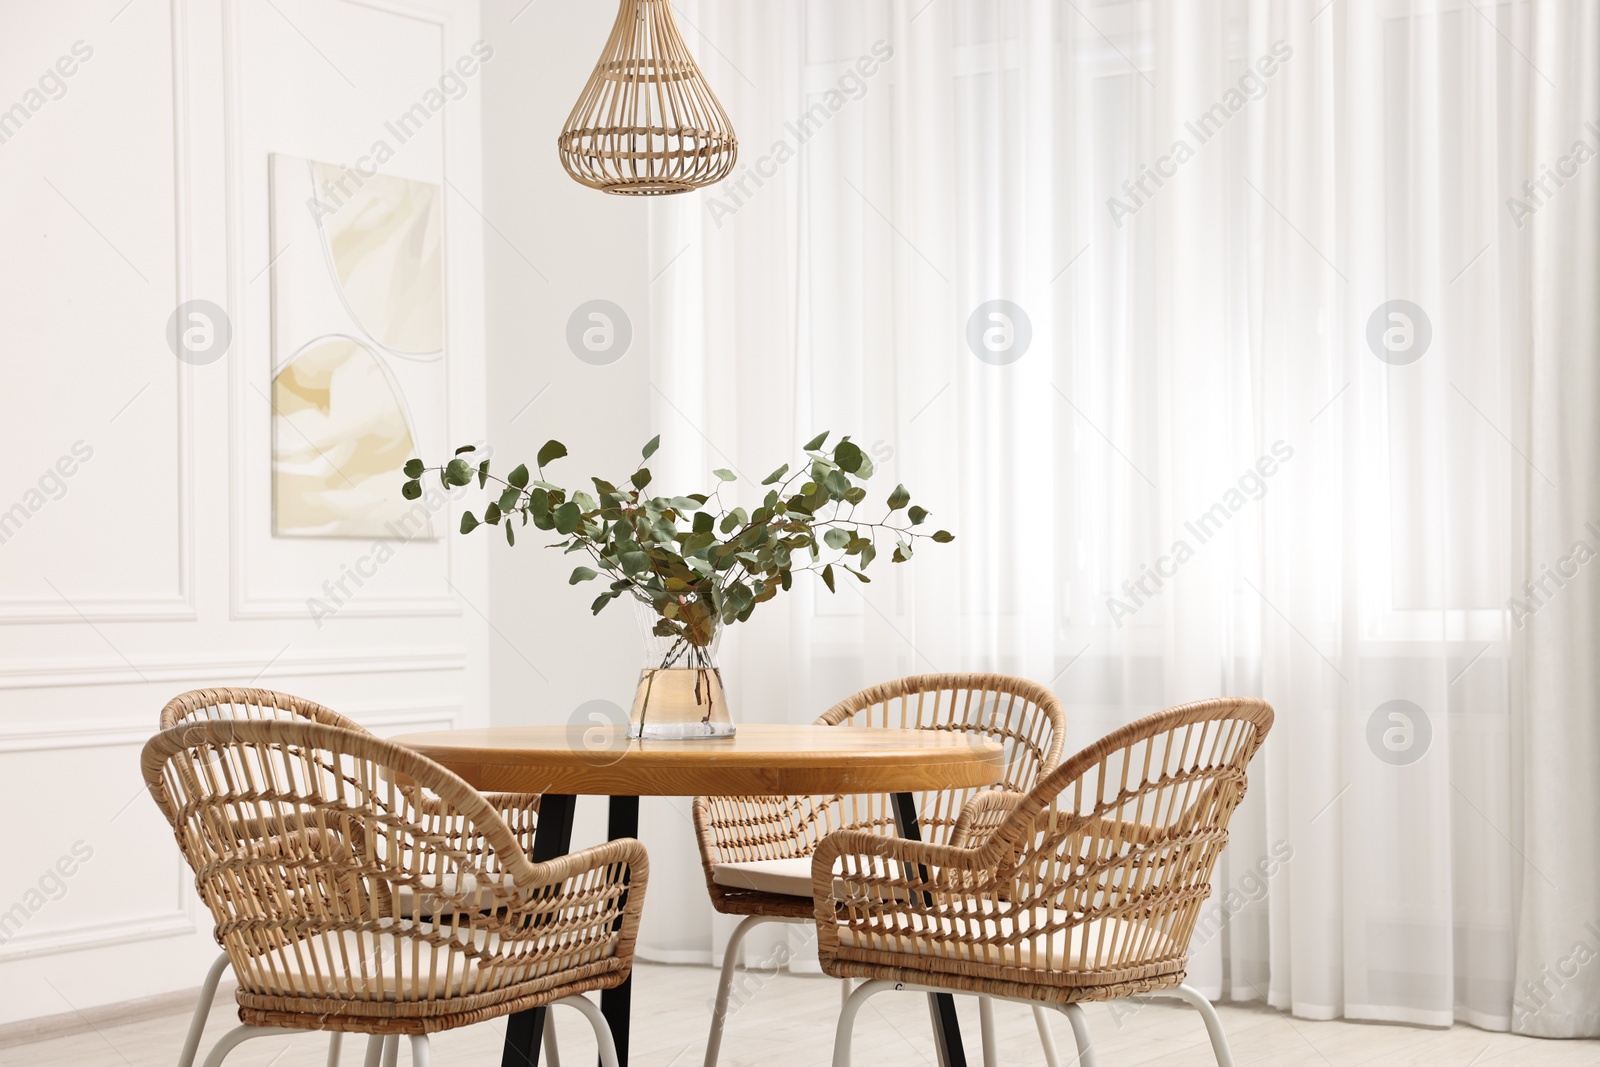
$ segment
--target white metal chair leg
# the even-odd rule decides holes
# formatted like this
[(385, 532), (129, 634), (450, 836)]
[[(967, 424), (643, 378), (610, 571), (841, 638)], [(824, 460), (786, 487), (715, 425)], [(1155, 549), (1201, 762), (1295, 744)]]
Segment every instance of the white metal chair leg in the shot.
[(1199, 1011), (1205, 1024), (1213, 1049), (1219, 1067), (1234, 1067), (1234, 1063), (1220, 1017), (1212, 1003), (1201, 992), (1186, 984), (1180, 984), (1172, 992)]
[(385, 1041), (383, 1035), (368, 1035), (365, 1055), (362, 1067), (380, 1067), (380, 1061)]
[[(855, 986), (854, 982), (851, 978), (848, 977), (840, 979), (841, 997), (840, 1007), (842, 1012), (845, 1005), (847, 1004)], [(844, 1067), (850, 1067), (848, 1057), (847, 1058)]]
[(222, 976), (229, 966), (229, 957), (224, 952), (212, 964), (202, 985), (199, 997), (186, 1039), (179, 1056), (177, 1067), (192, 1067), (210, 1010)]
[(344, 1033), (335, 1031), (330, 1034), (327, 1062), (327, 1067), (339, 1067), (340, 1058)]
[(398, 1057), (400, 1040), (398, 1035), (389, 1035), (384, 1038), (384, 1047), (382, 1059), (382, 1067), (396, 1067)]
[(1061, 1006), (1071, 1025), (1078, 1054), (1077, 1067), (1095, 1067), (1096, 1062), (1092, 1047), (1092, 1042), (1081, 1006), (1075, 1002)]
[(996, 1042), (993, 1001), (989, 996), (978, 996), (983, 1067), (999, 1067)]
[(559, 1051), (556, 1032), (554, 1024), (553, 1013), (546, 1010), (543, 1034), (543, 1041), (545, 1060), (547, 1067), (560, 1067)]
[(303, 1031), (277, 1027), (262, 1027), (242, 1025), (225, 1034), (212, 1049), (204, 1062), (204, 1067), (219, 1067), (225, 1057), (238, 1045), (250, 1039), (267, 1036), (279, 1036), (307, 1032)]
[(1047, 1067), (1060, 1067), (1060, 1061), (1047, 1014), (1042, 1006), (1034, 1003), (1031, 1008), (1044, 1052)]
[(725, 950), (713, 1012), (713, 1016), (704, 1063), (704, 1067), (716, 1067), (725, 1023), (732, 981), (743, 940), (750, 929), (763, 922), (772, 921), (769, 916), (751, 915), (740, 921), (731, 934)]
[(575, 1008), (588, 1019), (594, 1031), (599, 1048), (600, 1067), (619, 1067), (617, 1054), (610, 1026), (599, 1007), (587, 998), (582, 996), (571, 996), (553, 1002), (553, 1004), (569, 1006)]
[(856, 986), (842, 1007), (837, 1027), (833, 1058), (833, 1067), (849, 1067), (854, 1022), (857, 1014), (868, 998), (884, 990), (894, 988), (895, 983), (884, 980), (867, 980)]
[[(429, 1038), (427, 1034), (411, 1034), (410, 1038), (412, 1067), (429, 1067), (431, 1054)], [(399, 1040), (395, 1038), (396, 1048)]]

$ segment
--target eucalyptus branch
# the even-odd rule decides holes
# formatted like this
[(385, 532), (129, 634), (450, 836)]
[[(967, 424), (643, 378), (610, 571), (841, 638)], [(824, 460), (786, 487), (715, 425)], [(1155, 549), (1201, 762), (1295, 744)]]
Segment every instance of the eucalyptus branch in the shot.
[[(825, 450), (826, 432), (803, 446), (804, 460), (792, 470), (785, 464), (761, 482), (762, 502), (750, 512), (727, 505), (720, 490), (738, 478), (731, 470), (719, 469), (711, 492), (680, 496), (651, 496), (652, 474), (643, 464), (621, 485), (591, 478), (596, 494), (558, 487), (546, 479), (546, 465), (568, 454), (561, 442), (549, 441), (538, 451), (536, 479), (521, 465), (504, 477), (491, 474), (488, 458), (474, 464), (476, 449), (466, 445), (444, 466), (428, 467), (418, 458), (407, 462), (402, 492), (409, 500), (421, 496), (421, 477), (435, 473), (447, 487), (467, 486), (476, 478), (480, 489), (496, 488), (480, 516), (469, 509), (461, 517), (464, 534), (482, 525), (504, 525), (508, 543), (515, 544), (514, 520), (561, 535), (550, 547), (583, 552), (596, 567), (577, 566), (568, 582), (573, 585), (607, 574), (612, 586), (591, 605), (595, 614), (626, 592), (659, 615), (654, 634), (674, 638), (668, 661), (687, 654), (701, 658), (719, 626), (748, 619), (756, 606), (791, 586), (795, 572), (818, 571), (829, 590), (835, 589), (834, 568), (840, 566), (863, 582), (870, 581), (864, 572), (877, 557), (880, 535), (895, 536), (894, 562), (906, 562), (920, 537), (943, 543), (954, 539), (948, 531), (919, 529), (929, 512), (913, 505), (905, 488), (897, 485), (885, 500), (886, 514), (877, 522), (857, 518), (873, 468), (865, 453), (846, 436)], [(659, 436), (645, 445), (641, 461), (648, 461), (659, 445)], [(809, 561), (796, 561), (797, 553), (809, 554)]]

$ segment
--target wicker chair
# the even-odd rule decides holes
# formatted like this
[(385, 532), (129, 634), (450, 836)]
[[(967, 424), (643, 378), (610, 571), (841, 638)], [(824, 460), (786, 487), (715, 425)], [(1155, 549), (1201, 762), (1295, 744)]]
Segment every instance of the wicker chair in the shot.
[[(1094, 1055), (1080, 1003), (1168, 991), (1201, 1011), (1219, 1065), (1233, 1064), (1220, 1020), (1210, 1002), (1184, 983), (1188, 946), (1234, 811), (1246, 789), (1246, 769), (1274, 719), (1270, 705), (1254, 699), (1217, 699), (1176, 707), (1127, 725), (1069, 759), (1024, 795), (990, 794), (979, 822), (1004, 813), (995, 830), (964, 843), (919, 843), (854, 829), (832, 833), (815, 849), (813, 885), (822, 969), (835, 977), (868, 979), (850, 995), (838, 1021), (834, 1066), (847, 1065), (854, 1017), (866, 999), (888, 988), (977, 994), (985, 1018), (991, 997), (1055, 1007), (1068, 1015), (1083, 1067), (1093, 1067)], [(996, 1064), (991, 1027), (985, 1026), (984, 1063)]]
[[(365, 733), (371, 733), (354, 720), (308, 699), (267, 689), (245, 688), (217, 688), (186, 691), (169, 701), (162, 710), (159, 723), (162, 730), (197, 721), (238, 720), (308, 721)], [(531, 855), (539, 800), (539, 794), (483, 794), (515, 834), (524, 852)], [(177, 1067), (192, 1067), (218, 986), (230, 963), (227, 953), (219, 954), (205, 977)], [(336, 1032), (330, 1035), (328, 1067), (337, 1067), (343, 1034)], [(547, 1021), (544, 1037), (547, 1054), (552, 1063), (557, 1062), (554, 1027)], [(482, 852), (485, 847), (481, 841), (464, 845), (470, 851)], [(372, 1059), (379, 1047), (375, 1044), (368, 1057)]]
[[(706, 1067), (716, 1067), (739, 947), (752, 926), (770, 921), (812, 922), (811, 854), (826, 834), (842, 829), (892, 837), (898, 833), (890, 798), (880, 794), (795, 797), (696, 797), (693, 813), (708, 890), (717, 912), (745, 916), (731, 935), (725, 951), (705, 1060)], [(907, 677), (863, 690), (837, 704), (817, 720), (819, 725), (936, 730), (966, 733), (1000, 742), (1007, 753), (1004, 783), (991, 789), (922, 793), (917, 796), (919, 831), (926, 842), (955, 844), (970, 834), (988, 832), (982, 803), (963, 817), (972, 802), (1001, 790), (1025, 792), (1060, 760), (1066, 717), (1059, 699), (1045, 687), (1026, 679), (994, 674), (929, 674)], [(1048, 1043), (1048, 1029), (1040, 1012), (1041, 1037)]]
[(579, 994), (620, 985), (628, 977), (649, 869), (642, 844), (626, 838), (540, 864), (530, 863), (514, 831), (486, 799), (449, 771), (401, 746), (338, 725), (264, 718), (199, 718), (167, 729), (147, 742), (141, 762), (146, 785), (170, 822), (238, 980), (240, 1026), (221, 1038), (205, 1065), (215, 1067), (242, 1041), (290, 1029), (406, 1036), (418, 1067), (428, 1063), (428, 1034), (555, 1003), (570, 1005), (590, 1018), (606, 1065), (617, 1064), (611, 1035), (597, 1006)]

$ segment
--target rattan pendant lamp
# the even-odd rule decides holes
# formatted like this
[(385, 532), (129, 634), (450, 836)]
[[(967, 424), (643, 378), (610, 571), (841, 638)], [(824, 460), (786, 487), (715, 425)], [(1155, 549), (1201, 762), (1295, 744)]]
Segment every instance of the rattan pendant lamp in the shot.
[(737, 158), (737, 141), (730, 120), (696, 64), (674, 20), (669, 0), (621, 0), (617, 18), (602, 54), (558, 138), (559, 153), (567, 173), (583, 185), (617, 195), (659, 195), (685, 192), (716, 183), (729, 175)]

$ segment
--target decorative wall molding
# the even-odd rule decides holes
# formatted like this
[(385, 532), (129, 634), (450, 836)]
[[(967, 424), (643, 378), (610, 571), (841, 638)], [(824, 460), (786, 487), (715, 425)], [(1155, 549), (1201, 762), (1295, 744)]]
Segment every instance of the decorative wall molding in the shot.
[[(251, 541), (249, 511), (245, 496), (251, 483), (246, 435), (251, 428), (250, 405), (271, 402), (252, 386), (247, 360), (233, 359), (229, 366), (230, 439), (229, 446), (230, 483), (229, 600), (231, 619), (310, 619), (307, 599), (324, 595), (318, 590), (293, 597), (252, 591), (246, 564)], [(240, 73), (243, 46), (239, 26), (240, 0), (222, 0), (224, 47), (222, 51), (226, 205), (225, 216), (227, 286), (237, 345), (248, 345), (248, 280), (253, 274), (241, 260), (245, 244), (242, 176), (248, 167), (242, 149), (242, 87)], [(461, 616), (465, 611), (457, 593), (457, 564), (452, 531), (446, 521), (443, 538), (446, 554), (445, 592), (435, 595), (382, 596), (372, 592), (348, 598), (337, 606), (337, 615), (348, 617)], [(397, 0), (340, 0), (347, 5), (436, 26), (440, 33), (440, 70), (452, 60), (447, 53), (451, 35), (450, 8)], [(449, 184), (449, 108), (438, 116), (446, 146), (441, 162), (443, 182)], [(458, 358), (447, 319), (446, 359)], [(453, 440), (449, 432), (448, 373), (446, 374), (446, 440)], [(447, 307), (449, 282), (447, 239), (445, 283)], [(449, 233), (448, 197), (445, 200), (445, 230)], [(257, 361), (260, 366), (269, 366), (271, 361)]]
[[(74, 571), (72, 543), (40, 559), (60, 561), (60, 576), (40, 567), (71, 603), (44, 586), (2, 590), (0, 625), (24, 624), (0, 650), (0, 771), (26, 793), (73, 782), (82, 802), (25, 819), (13, 835), (19, 856), (55, 856), (57, 840), (82, 836), (95, 845), (94, 882), (78, 881), (25, 924), (7, 923), (0, 935), (0, 971), (11, 979), (0, 1015), (0, 1046), (35, 1024), (13, 1021), (62, 1009), (39, 975), (96, 972), (95, 995), (119, 999), (193, 984), (210, 945), (210, 919), (167, 829), (143, 792), (136, 762), (164, 699), (201, 686), (261, 686), (319, 695), (381, 736), (487, 721), (486, 619), (487, 568), (479, 545), (409, 546), (319, 630), (307, 624), (310, 588), (371, 547), (363, 540), (281, 552), (263, 515), (261, 455), (271, 409), (262, 395), (266, 297), (264, 220), (257, 158), (306, 136), (336, 158), (356, 131), (319, 115), (316, 102), (274, 91), (304, 57), (304, 40), (250, 0), (160, 0), (155, 8), (136, 7), (116, 23), (141, 107), (124, 117), (116, 89), (81, 100), (94, 124), (123, 116), (151, 148), (137, 160), (138, 179), (160, 206), (168, 203), (169, 128), (174, 214), (140, 221), (150, 238), (141, 308), (205, 297), (226, 305), (236, 338), (228, 360), (200, 368), (175, 360), (151, 364), (145, 416), (124, 415), (106, 435), (108, 449), (130, 449), (176, 504), (146, 522), (150, 549), (125, 560), (127, 579)], [(477, 5), (460, 0), (330, 0), (288, 10), (317, 39), (330, 26), (356, 29), (333, 58), (351, 72), (386, 70), (377, 101), (400, 101), (414, 72), (419, 92), (476, 37)], [(472, 257), (476, 218), (447, 202), (450, 361), (448, 430), (481, 434), (481, 257)], [(444, 164), (453, 183), (472, 190), (480, 153), (472, 111), (452, 108), (434, 116), (422, 166), (434, 175), (438, 132), (445, 136)], [(54, 37), (77, 32), (70, 12), (39, 4), (40, 27)], [(0, 912), (26, 898), (28, 869), (16, 869)], [(81, 160), (79, 148), (50, 148), (63, 167)], [(82, 1005), (88, 1019), (105, 1009)]]
[(465, 650), (409, 649), (285, 652), (263, 652), (255, 656), (234, 653), (205, 658), (119, 657), (55, 661), (41, 666), (38, 660), (0, 662), (0, 690), (171, 682), (221, 685), (252, 686), (270, 678), (456, 671), (464, 671), (468, 662)]
[(36, 931), (26, 928), (0, 944), (0, 961), (6, 961), (148, 940), (194, 934), (198, 928), (197, 918), (188, 909), (145, 916), (123, 917), (54, 930)]
[[(31, 726), (0, 726), (0, 754), (35, 751), (49, 751), (141, 745), (155, 732), (155, 715), (147, 715), (134, 719), (128, 718), (88, 720), (46, 728)], [(355, 719), (365, 727), (376, 729), (434, 726), (454, 727), (464, 718), (464, 707), (456, 703), (429, 705), (398, 705), (393, 702), (341, 702), (337, 710)]]
[[(26, 927), (0, 943), (0, 962), (156, 939), (192, 935), (200, 929), (199, 909), (188, 879), (188, 869), (179, 859), (175, 866), (179, 907), (171, 911), (94, 921), (56, 929), (36, 930)], [(0, 728), (0, 754), (142, 745), (153, 732), (154, 718), (146, 716), (136, 720), (94, 720), (46, 729), (23, 727)], [(400, 706), (382, 701), (340, 705), (342, 710), (370, 729), (380, 730), (456, 726), (461, 720), (464, 708), (458, 704)]]
[[(173, 593), (152, 597), (98, 597), (0, 598), (0, 625), (85, 622), (194, 621), (197, 617), (194, 586), (196, 530), (194, 525), (193, 418), (193, 366), (173, 359), (177, 414), (177, 442), (175, 462), (177, 505), (175, 546), (178, 566), (178, 589)], [(169, 0), (168, 8), (171, 50), (174, 222), (176, 229), (173, 291), (174, 307), (192, 297), (191, 207), (188, 192), (191, 147), (187, 120), (189, 97), (184, 0)]]

